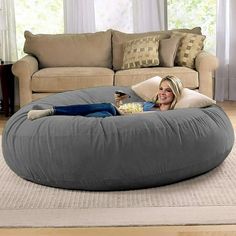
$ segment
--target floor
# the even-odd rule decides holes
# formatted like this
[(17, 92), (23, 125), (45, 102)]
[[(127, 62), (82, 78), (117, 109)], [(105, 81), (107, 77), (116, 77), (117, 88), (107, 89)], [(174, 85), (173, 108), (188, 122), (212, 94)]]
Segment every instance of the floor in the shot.
[[(125, 236), (153, 236), (151, 235), (160, 236), (236, 236), (236, 225), (208, 225), (196, 226), (169, 226), (147, 227), (102, 227), (80, 228), (20, 228), (0, 229), (0, 236), (32, 236), (73, 236), (107, 236), (109, 235), (116, 236), (120, 235)], [(218, 105), (222, 107), (230, 119), (235, 130), (236, 130), (236, 102), (226, 101), (217, 103)], [(1, 134), (8, 119), (2, 115), (0, 115), (0, 134)]]

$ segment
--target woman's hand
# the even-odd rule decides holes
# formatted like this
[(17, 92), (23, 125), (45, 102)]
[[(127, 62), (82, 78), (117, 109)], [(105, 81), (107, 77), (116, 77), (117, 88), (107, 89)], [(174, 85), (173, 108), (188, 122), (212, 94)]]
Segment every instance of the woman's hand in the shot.
[(130, 96), (126, 94), (122, 95), (115, 93), (114, 95), (115, 103), (116, 107), (118, 107), (124, 103), (122, 101), (125, 99), (130, 97)]

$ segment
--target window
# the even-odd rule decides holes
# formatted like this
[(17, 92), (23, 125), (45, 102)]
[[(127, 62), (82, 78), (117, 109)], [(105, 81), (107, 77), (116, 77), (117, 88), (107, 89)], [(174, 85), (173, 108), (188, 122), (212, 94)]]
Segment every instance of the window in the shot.
[[(216, 45), (216, 41), (215, 37), (216, 33), (216, 16), (217, 0), (181, 0), (183, 1), (175, 0), (167, 0), (168, 24), (168, 29), (183, 28), (192, 28), (198, 26), (202, 27), (202, 34), (206, 35), (205, 48), (208, 51), (215, 53)], [(96, 31), (105, 30), (110, 28), (126, 32), (133, 32), (133, 17), (132, 0), (95, 0), (95, 9)]]
[(96, 31), (104, 31), (108, 29), (112, 29), (119, 30), (125, 32), (133, 32), (133, 15), (132, 4), (132, 0), (121, 0), (117, 1), (113, 0), (94, 0), (95, 13)]
[(25, 39), (24, 36), (24, 30), (28, 30), (35, 34), (40, 33), (64, 33), (63, 5), (63, 0), (49, 0), (45, 1), (35, 0), (15, 0), (15, 6), (16, 28), (17, 45), (18, 51), (18, 58), (24, 57), (23, 48)]
[(202, 34), (206, 36), (205, 46), (205, 50), (215, 54), (216, 46), (216, 20), (217, 0), (181, 0), (183, 1), (175, 0), (167, 0), (168, 6), (168, 29), (179, 28), (192, 28), (198, 26), (202, 27)]
[[(40, 33), (63, 33), (64, 31), (63, 0), (49, 0), (45, 1), (35, 0), (15, 0), (16, 28), (18, 55), (19, 59), (24, 55), (23, 50), (24, 40), (24, 31), (28, 30), (35, 34)], [(217, 0), (167, 0), (168, 24), (168, 29), (181, 28), (192, 28), (197, 26), (201, 26), (203, 35), (206, 35), (205, 48), (208, 51), (215, 53), (215, 48), (216, 42), (215, 38), (216, 32), (216, 14)], [(109, 29), (114, 29), (129, 33), (133, 33), (133, 7), (132, 0), (94, 0), (95, 10), (96, 31), (101, 31)]]

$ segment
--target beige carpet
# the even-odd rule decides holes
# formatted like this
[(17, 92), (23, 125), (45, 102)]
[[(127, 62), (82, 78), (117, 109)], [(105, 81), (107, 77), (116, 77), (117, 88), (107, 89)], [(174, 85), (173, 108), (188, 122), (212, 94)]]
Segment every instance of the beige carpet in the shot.
[(24, 180), (14, 174), (7, 166), (1, 154), (0, 157), (0, 227), (59, 227), (104, 226), (125, 226), (148, 225), (186, 225), (209, 224), (236, 224), (236, 142), (233, 150), (223, 163), (218, 167), (204, 175), (189, 180), (166, 186), (155, 188), (131, 191), (103, 192), (72, 191), (47, 187), (35, 184)]

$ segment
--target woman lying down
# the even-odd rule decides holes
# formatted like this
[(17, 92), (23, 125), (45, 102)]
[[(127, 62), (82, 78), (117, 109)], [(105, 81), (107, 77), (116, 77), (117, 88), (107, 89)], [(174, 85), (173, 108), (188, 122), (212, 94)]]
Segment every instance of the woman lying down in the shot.
[(157, 110), (164, 111), (174, 109), (175, 104), (179, 99), (181, 95), (183, 88), (181, 81), (177, 77), (173, 76), (165, 76), (161, 81), (157, 93), (156, 98), (154, 102), (134, 103), (130, 103), (122, 104), (122, 100), (123, 100), (129, 96), (121, 91), (117, 91), (114, 96), (115, 96), (115, 105), (111, 103), (82, 104), (71, 105), (65, 106), (55, 106), (51, 108), (47, 109), (39, 110), (30, 110), (28, 113), (28, 120), (34, 120), (42, 117), (56, 115), (68, 115), (75, 116), (77, 115), (89, 117), (104, 117), (120, 115), (124, 115), (132, 113), (150, 111)]

